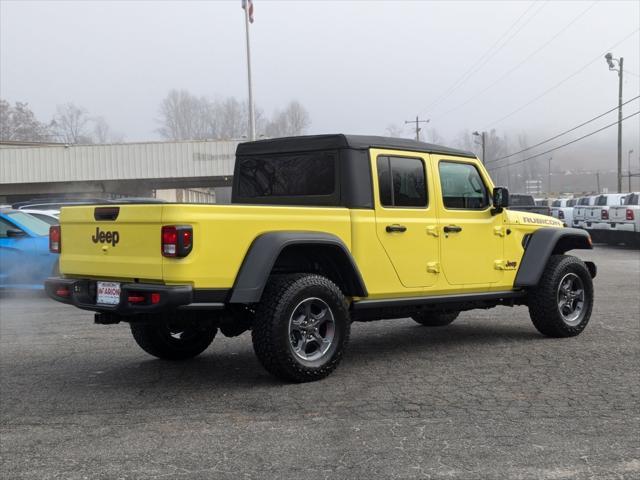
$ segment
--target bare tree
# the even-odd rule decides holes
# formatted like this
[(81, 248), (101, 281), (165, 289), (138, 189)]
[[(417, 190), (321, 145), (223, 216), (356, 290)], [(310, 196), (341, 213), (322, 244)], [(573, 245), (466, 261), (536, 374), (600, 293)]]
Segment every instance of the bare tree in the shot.
[(119, 143), (123, 141), (124, 137), (120, 134), (112, 131), (109, 125), (103, 117), (99, 116), (92, 119), (94, 125), (93, 130), (93, 134), (92, 136), (95, 143), (103, 144), (108, 143)]
[(310, 123), (309, 115), (305, 108), (297, 101), (293, 101), (282, 111), (276, 111), (266, 128), (266, 135), (270, 137), (279, 137), (300, 135), (305, 133)]
[(396, 138), (405, 138), (406, 136), (406, 132), (404, 128), (395, 124), (390, 124), (386, 127), (385, 132), (386, 136)]
[(20, 102), (16, 102), (14, 106), (5, 100), (0, 99), (0, 140), (7, 141), (19, 141), (44, 142), (52, 140), (52, 133), (50, 130), (50, 126), (38, 121), (27, 103)]
[(287, 120), (288, 135), (300, 135), (305, 133), (310, 124), (310, 119), (307, 110), (303, 107), (301, 103), (296, 100), (290, 102), (284, 112)]
[(160, 117), (159, 121), (161, 125), (158, 131), (164, 138), (175, 140), (179, 140), (202, 139), (207, 137), (207, 131), (212, 126), (208, 124), (210, 105), (205, 99), (196, 97), (185, 90), (178, 90), (174, 89), (169, 92), (167, 96), (162, 102), (160, 108)]
[[(161, 102), (159, 119), (160, 127), (158, 131), (162, 137), (173, 140), (234, 139), (246, 138), (248, 129), (248, 121), (247, 104), (232, 97), (211, 101), (204, 97), (197, 97), (184, 90), (174, 90), (170, 91), (166, 98)], [(292, 101), (284, 111), (279, 111), (270, 119), (266, 118), (261, 108), (256, 108), (256, 119), (257, 131), (267, 136), (274, 137), (303, 134), (310, 122), (308, 113), (298, 101)]]
[(430, 129), (426, 129), (426, 138), (430, 143), (437, 144), (443, 144), (445, 141), (444, 137), (441, 136), (438, 131), (434, 128), (428, 128)]
[(220, 102), (216, 102), (213, 114), (217, 117), (219, 129), (217, 133), (216, 138), (228, 140), (240, 138), (247, 135), (248, 124), (247, 113), (247, 105), (238, 101), (235, 97), (230, 97)]
[(52, 124), (52, 128), (59, 141), (70, 144), (89, 144), (94, 143), (91, 133), (91, 120), (86, 109), (72, 103), (68, 103), (63, 105), (58, 105)]

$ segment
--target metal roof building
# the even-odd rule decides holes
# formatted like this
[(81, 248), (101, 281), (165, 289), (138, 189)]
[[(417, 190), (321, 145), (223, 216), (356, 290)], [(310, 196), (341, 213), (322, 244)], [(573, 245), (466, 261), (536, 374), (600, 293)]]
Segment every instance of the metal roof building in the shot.
[(91, 193), (107, 192), (137, 194), (155, 189), (229, 186), (235, 161), (235, 152), (238, 141), (183, 141), (179, 142), (155, 142), (97, 145), (3, 145), (0, 149), (0, 196), (11, 196), (28, 194)]

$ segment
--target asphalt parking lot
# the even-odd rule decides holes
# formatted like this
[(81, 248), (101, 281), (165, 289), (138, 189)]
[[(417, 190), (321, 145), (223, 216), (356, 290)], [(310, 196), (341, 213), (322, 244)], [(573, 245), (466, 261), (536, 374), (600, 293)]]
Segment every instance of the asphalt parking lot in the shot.
[(386, 321), (354, 325), (348, 354), (337, 371), (323, 382), (289, 386), (270, 377), (255, 360), (248, 333), (231, 340), (220, 335), (202, 357), (183, 363), (169, 363), (151, 358), (136, 346), (126, 325), (93, 326), (91, 314), (38, 297), (2, 296), (0, 313), (1, 479), (148, 479), (391, 478), (640, 479), (640, 252), (607, 246), (580, 255), (597, 262), (596, 301), (591, 323), (579, 338), (550, 340), (537, 334), (524, 307), (465, 312), (453, 325), (438, 329), (422, 328), (410, 320)]

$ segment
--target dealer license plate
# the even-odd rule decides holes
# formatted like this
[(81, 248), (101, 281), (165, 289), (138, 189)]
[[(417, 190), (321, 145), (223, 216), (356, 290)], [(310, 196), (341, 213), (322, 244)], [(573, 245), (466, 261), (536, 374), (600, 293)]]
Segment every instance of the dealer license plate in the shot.
[(97, 281), (97, 304), (115, 305), (119, 304), (120, 300), (120, 294), (121, 288), (119, 283), (115, 282), (105, 282)]

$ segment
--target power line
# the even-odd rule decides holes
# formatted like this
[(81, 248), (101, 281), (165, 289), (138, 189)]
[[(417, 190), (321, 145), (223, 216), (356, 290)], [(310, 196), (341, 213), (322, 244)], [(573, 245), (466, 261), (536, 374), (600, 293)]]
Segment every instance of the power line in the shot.
[(486, 125), (483, 129), (487, 129), (509, 118), (548, 94), (574, 77), (581, 73), (595, 62), (602, 59), (605, 54), (638, 33), (640, 28), (635, 30), (613, 45), (608, 48), (605, 52), (598, 55), (570, 75), (546, 90), (523, 105), (497, 120), (494, 121)]
[(542, 9), (546, 5), (543, 3), (537, 11), (532, 15), (498, 48), (494, 50), (519, 22), (537, 4), (534, 0), (529, 6), (510, 26), (491, 46), (478, 60), (474, 63), (444, 92), (428, 105), (425, 109), (427, 111), (439, 104), (441, 101), (463, 85), (470, 77), (478, 71), (490, 60), (509, 43), (509, 41), (523, 29)]
[[(564, 135), (580, 128), (618, 109), (620, 107), (616, 106), (611, 109), (578, 125), (570, 129), (563, 132), (531, 146), (521, 150), (501, 157), (487, 162), (485, 163), (492, 163), (500, 161), (530, 150), (556, 139)], [(640, 98), (640, 95), (628, 100), (622, 104), (623, 106), (631, 102)]]
[(523, 65), (554, 41), (570, 27), (582, 17), (597, 4), (599, 0), (596, 0), (567, 24), (547, 41), (517, 64), (505, 72), (494, 81), (483, 89), (473, 95), (463, 102), (439, 115), (437, 118), (442, 118), (458, 110), (472, 101), (476, 98), (484, 93), (503, 80)]
[[(510, 163), (494, 167), (490, 167), (489, 170), (496, 170), (507, 167), (513, 166), (547, 154), (577, 142), (593, 135), (618, 124), (618, 121), (616, 121), (599, 129), (559, 146), (553, 148), (535, 155)], [(636, 115), (640, 114), (640, 111), (637, 111), (623, 118), (622, 117), (622, 121), (626, 120)]]

